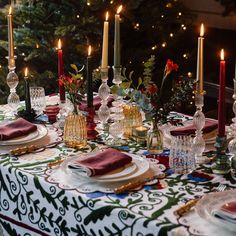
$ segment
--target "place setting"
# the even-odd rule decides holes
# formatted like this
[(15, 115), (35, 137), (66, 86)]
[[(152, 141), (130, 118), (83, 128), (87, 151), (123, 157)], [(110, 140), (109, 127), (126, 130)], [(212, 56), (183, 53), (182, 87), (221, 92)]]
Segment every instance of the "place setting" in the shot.
[[(14, 121), (3, 122), (3, 124), (0, 124), (0, 131), (1, 135), (0, 146), (1, 147), (0, 156), (6, 156), (10, 155), (13, 161), (19, 158), (23, 161), (25, 158), (25, 154), (31, 153), (32, 157), (31, 160), (34, 160), (34, 154), (37, 153), (42, 152), (46, 149), (51, 149), (62, 143), (62, 136), (61, 132), (56, 129), (52, 127), (48, 127), (44, 125), (40, 124), (35, 124), (28, 121), (22, 118), (19, 118)], [(55, 153), (50, 152), (54, 156)]]
[[(155, 184), (160, 179), (164, 178), (165, 175), (161, 167), (158, 169), (158, 164), (154, 165), (147, 159), (135, 154), (126, 153), (110, 148), (103, 149), (86, 154), (82, 153), (72, 156), (67, 156), (61, 164), (53, 168), (46, 171), (48, 181), (52, 183), (56, 183), (63, 188), (77, 189), (77, 191), (86, 193), (98, 191), (108, 193), (125, 193), (134, 190), (143, 186), (143, 184)], [(142, 183), (143, 178), (147, 182)]]

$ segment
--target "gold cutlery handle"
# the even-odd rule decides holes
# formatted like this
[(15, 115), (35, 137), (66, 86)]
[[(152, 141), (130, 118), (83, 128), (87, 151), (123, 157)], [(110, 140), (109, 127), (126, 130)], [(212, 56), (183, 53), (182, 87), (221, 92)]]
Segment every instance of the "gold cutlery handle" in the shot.
[(196, 203), (200, 200), (198, 199), (193, 199), (189, 201), (184, 205), (180, 207), (176, 210), (174, 212), (175, 215), (181, 216), (190, 211), (192, 207), (196, 205)]
[(147, 178), (143, 180), (138, 181), (130, 182), (127, 184), (125, 184), (119, 187), (114, 189), (114, 193), (118, 194), (127, 192), (128, 191), (136, 188), (141, 186), (150, 181), (157, 179), (161, 179), (165, 177), (165, 173), (161, 173), (152, 177), (148, 178)]
[(144, 183), (143, 181), (140, 181), (136, 182), (130, 182), (127, 184), (121, 186), (115, 189), (114, 188), (114, 193), (118, 194), (127, 192), (127, 191), (138, 187), (144, 184)]
[(10, 150), (10, 152), (9, 152), (11, 155), (18, 156), (33, 152), (34, 151), (38, 148), (36, 145), (28, 145), (30, 146), (26, 146), (17, 148)]
[(48, 168), (50, 168), (50, 169), (55, 166), (59, 165), (65, 160), (63, 159), (59, 159), (61, 160), (56, 160), (49, 163), (48, 164)]

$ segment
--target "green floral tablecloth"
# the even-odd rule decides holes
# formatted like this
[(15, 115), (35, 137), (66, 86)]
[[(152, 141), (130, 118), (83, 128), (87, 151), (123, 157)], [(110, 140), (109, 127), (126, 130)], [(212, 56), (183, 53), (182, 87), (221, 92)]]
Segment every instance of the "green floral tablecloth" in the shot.
[[(70, 235), (135, 235), (139, 236), (146, 235), (157, 235), (161, 236), (170, 235), (234, 235), (229, 231), (213, 226), (202, 219), (193, 212), (183, 217), (178, 217), (174, 215), (173, 211), (190, 199), (201, 196), (211, 191), (221, 183), (225, 183), (228, 188), (236, 188), (235, 181), (231, 179), (230, 175), (222, 177), (213, 175), (213, 179), (205, 182), (200, 182), (185, 175), (170, 174), (167, 178), (151, 186), (145, 186), (141, 189), (127, 194), (118, 195), (98, 192), (88, 193), (81, 193), (77, 189), (62, 187), (57, 184), (52, 184), (47, 181), (48, 173), (48, 168), (47, 164), (52, 161), (76, 152), (72, 149), (66, 148), (63, 143), (56, 147), (34, 154), (28, 154), (16, 159), (6, 155), (0, 157), (0, 221), (2, 230), (5, 235), (59, 235), (63, 236)], [(144, 157), (149, 155), (145, 149), (135, 145), (135, 143), (129, 142), (129, 144), (120, 149), (131, 153), (135, 153)], [(98, 144), (90, 141), (88, 147), (79, 152), (90, 152), (96, 148)], [(200, 171), (210, 172), (210, 165), (198, 167)], [(162, 161), (169, 157), (166, 149), (162, 156)]]

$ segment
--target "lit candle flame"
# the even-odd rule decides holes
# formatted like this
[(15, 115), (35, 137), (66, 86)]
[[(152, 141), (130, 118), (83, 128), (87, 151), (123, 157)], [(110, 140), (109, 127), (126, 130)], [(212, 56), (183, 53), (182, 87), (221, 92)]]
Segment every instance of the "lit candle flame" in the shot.
[(224, 49), (221, 49), (220, 56), (220, 57), (223, 62), (224, 58)]
[(10, 5), (9, 11), (9, 15), (13, 14), (12, 13), (12, 7)]
[(201, 24), (200, 31), (200, 36), (203, 37), (204, 35), (204, 24)]
[(106, 15), (106, 16), (105, 20), (108, 21), (109, 16), (109, 12), (107, 10)]
[(59, 39), (58, 42), (58, 49), (61, 49), (61, 39)]
[(122, 5), (120, 5), (117, 10), (117, 14), (119, 14), (120, 13), (122, 9)]
[(88, 50), (88, 56), (92, 55), (91, 54), (91, 50), (92, 51), (91, 45), (89, 45)]
[(24, 73), (25, 77), (28, 77), (28, 67), (27, 68), (26, 66), (25, 71)]

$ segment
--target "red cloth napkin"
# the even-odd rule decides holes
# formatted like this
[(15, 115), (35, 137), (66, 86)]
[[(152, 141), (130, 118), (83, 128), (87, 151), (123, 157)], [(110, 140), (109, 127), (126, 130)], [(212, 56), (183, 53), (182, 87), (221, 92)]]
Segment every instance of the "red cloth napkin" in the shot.
[[(171, 131), (171, 135), (175, 136), (180, 135), (187, 135), (194, 134), (196, 130), (195, 125), (192, 124), (192, 125), (187, 126), (183, 127), (179, 127)], [(212, 131), (217, 128), (218, 124), (218, 121), (216, 120), (206, 119), (205, 125), (203, 129), (203, 133), (208, 133)]]
[(74, 161), (70, 165), (70, 167), (77, 169), (77, 170), (87, 174), (87, 176), (90, 176), (103, 175), (109, 172), (124, 166), (132, 161), (131, 157), (121, 152), (111, 148), (109, 148), (104, 151), (100, 152), (99, 153), (84, 159), (79, 158)]
[[(99, 96), (95, 96), (97, 97), (94, 97), (93, 101), (93, 105), (96, 111), (97, 110), (98, 110), (101, 104), (101, 98)], [(83, 111), (86, 110), (87, 105), (87, 101), (81, 101), (79, 108), (79, 109)], [(113, 100), (114, 102), (114, 100), (113, 96), (109, 96), (107, 100), (108, 102), (108, 106), (110, 106), (112, 102)]]
[(33, 124), (22, 118), (18, 118), (17, 120), (7, 124), (3, 125), (0, 126), (0, 139), (1, 141), (16, 138), (25, 135), (29, 134), (37, 130), (37, 126), (34, 124)]

